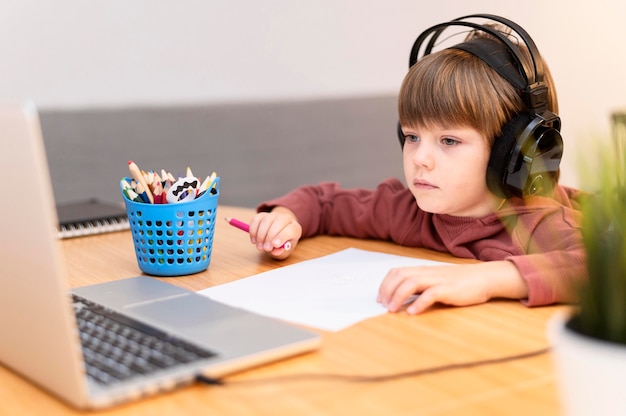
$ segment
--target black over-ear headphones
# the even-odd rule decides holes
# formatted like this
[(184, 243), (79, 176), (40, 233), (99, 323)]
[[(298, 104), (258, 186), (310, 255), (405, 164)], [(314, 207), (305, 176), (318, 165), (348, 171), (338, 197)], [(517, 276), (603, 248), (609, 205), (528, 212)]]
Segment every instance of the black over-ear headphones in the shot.
[[(555, 185), (563, 149), (563, 142), (560, 132), (561, 122), (558, 116), (547, 109), (548, 89), (543, 80), (544, 74), (543, 61), (534, 42), (525, 30), (515, 23), (505, 18), (488, 14), (475, 14), (462, 17), (430, 27), (419, 35), (412, 48), (409, 60), (409, 69), (417, 62), (422, 45), (430, 35), (421, 57), (430, 54), (438, 38), (445, 29), (452, 26), (461, 26), (484, 32), (494, 37), (479, 37), (450, 47), (463, 50), (478, 57), (492, 68), (519, 91), (528, 111), (517, 115), (503, 127), (501, 135), (494, 140), (488, 165), (486, 178), (489, 189), (495, 194), (503, 198), (514, 196), (523, 197), (532, 195), (549, 193)], [(504, 25), (513, 30), (528, 48), (532, 62), (532, 72), (526, 70), (519, 50), (511, 41), (507, 35), (490, 26), (478, 24), (466, 20), (474, 18), (488, 19)], [(399, 122), (397, 128), (398, 137), (403, 147), (405, 139)]]

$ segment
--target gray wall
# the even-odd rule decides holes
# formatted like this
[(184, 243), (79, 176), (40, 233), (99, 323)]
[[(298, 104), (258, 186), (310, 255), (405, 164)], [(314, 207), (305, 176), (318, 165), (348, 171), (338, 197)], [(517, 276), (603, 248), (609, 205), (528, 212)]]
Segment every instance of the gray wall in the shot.
[(96, 197), (113, 202), (120, 202), (119, 179), (128, 175), (127, 162), (131, 158), (144, 170), (165, 168), (175, 174), (183, 174), (189, 165), (196, 176), (205, 176), (216, 170), (221, 179), (220, 203), (252, 207), (266, 199), (280, 195), (300, 185), (333, 179), (348, 187), (373, 187), (388, 176), (402, 178), (401, 152), (395, 133), (397, 114), (395, 96), (374, 96), (358, 98), (194, 106), (116, 108), (112, 109), (43, 110), (40, 115), (56, 200), (60, 203)]

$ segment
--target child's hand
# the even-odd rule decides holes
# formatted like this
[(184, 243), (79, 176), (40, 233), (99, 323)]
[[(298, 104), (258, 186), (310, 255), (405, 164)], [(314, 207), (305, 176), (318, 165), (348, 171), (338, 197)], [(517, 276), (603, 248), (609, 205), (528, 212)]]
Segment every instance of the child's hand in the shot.
[(397, 312), (414, 295), (418, 294), (417, 298), (409, 303), (406, 311), (410, 314), (419, 314), (437, 302), (449, 305), (464, 306), (482, 303), (496, 297), (519, 299), (527, 298), (528, 289), (517, 269), (510, 261), (496, 261), (482, 263), (461, 265), (412, 267), (396, 268), (389, 271), (380, 286), (377, 301), (383, 305), (391, 312)]
[(283, 207), (276, 207), (270, 212), (257, 213), (252, 219), (250, 226), (250, 238), (252, 243), (255, 244), (258, 250), (266, 252), (273, 257), (279, 259), (283, 259), (289, 256), (296, 246), (302, 235), (302, 228), (291, 211)]

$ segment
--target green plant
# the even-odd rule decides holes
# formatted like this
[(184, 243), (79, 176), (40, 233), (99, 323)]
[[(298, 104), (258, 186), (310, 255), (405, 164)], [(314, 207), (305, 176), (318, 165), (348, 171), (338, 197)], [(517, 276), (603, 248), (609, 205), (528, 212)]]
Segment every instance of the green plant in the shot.
[(608, 341), (626, 344), (626, 155), (620, 145), (615, 145), (615, 151), (602, 154), (601, 162), (595, 173), (598, 179), (598, 190), (583, 202), (583, 240), (587, 256), (588, 280), (579, 288), (580, 307), (568, 325), (572, 329), (589, 336)]

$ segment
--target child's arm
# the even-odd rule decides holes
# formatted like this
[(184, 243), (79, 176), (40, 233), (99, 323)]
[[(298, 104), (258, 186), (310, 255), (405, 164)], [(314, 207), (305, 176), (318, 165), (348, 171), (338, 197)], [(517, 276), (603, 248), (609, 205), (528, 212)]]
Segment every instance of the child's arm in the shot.
[(459, 265), (414, 267), (396, 268), (389, 271), (380, 286), (377, 301), (383, 305), (391, 312), (397, 312), (409, 298), (415, 294), (420, 295), (407, 306), (407, 314), (419, 314), (437, 302), (450, 305), (461, 306), (473, 305), (486, 302), (493, 298), (525, 299), (528, 295), (528, 288), (514, 264), (508, 261), (492, 261), (482, 263)]
[[(285, 207), (278, 206), (273, 208), (271, 212), (262, 212), (258, 213), (252, 218), (249, 231), (251, 242), (256, 245), (257, 249), (264, 252), (277, 259), (284, 259), (288, 257), (295, 248), (302, 235), (302, 228), (293, 212)], [(288, 241), (289, 245), (285, 246)]]

